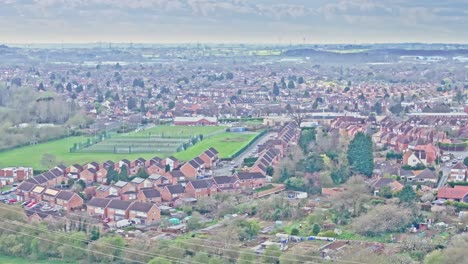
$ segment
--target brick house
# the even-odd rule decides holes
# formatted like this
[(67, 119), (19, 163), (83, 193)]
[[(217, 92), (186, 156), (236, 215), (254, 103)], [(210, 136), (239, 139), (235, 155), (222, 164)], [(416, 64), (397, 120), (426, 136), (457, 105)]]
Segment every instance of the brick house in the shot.
[(120, 195), (118, 191), (115, 187), (107, 185), (100, 185), (100, 186), (96, 188), (96, 190), (95, 197), (99, 198), (118, 197)]
[(151, 165), (150, 165), (146, 170), (148, 174), (159, 174), (161, 175), (165, 173), (165, 166), (161, 163), (156, 163)]
[(160, 220), (161, 219), (160, 210), (157, 205), (153, 203), (137, 202), (133, 202), (128, 209), (128, 217), (132, 222), (133, 220), (136, 224), (140, 224), (142, 225), (146, 224), (150, 224)]
[(151, 188), (147, 188), (149, 189), (140, 189), (137, 195), (137, 200), (141, 202), (152, 203), (161, 203), (162, 201), (161, 194), (158, 190)]
[(129, 207), (133, 203), (129, 201), (125, 201), (114, 199), (110, 201), (110, 202), (107, 206), (107, 217), (115, 221), (118, 221), (124, 219), (128, 219), (129, 215)]
[(168, 185), (164, 187), (161, 191), (161, 196), (163, 201), (170, 202), (177, 198), (180, 198), (185, 197), (185, 189), (182, 185), (178, 184), (174, 185)]
[(240, 187), (247, 188), (256, 188), (264, 186), (266, 183), (266, 175), (265, 177), (262, 173), (256, 172), (238, 172), (233, 176), (238, 180), (239, 184)]
[(173, 170), (171, 171), (166, 173), (165, 176), (172, 184), (176, 184), (180, 182), (184, 182), (186, 181), (186, 177), (182, 171), (180, 170)]
[(108, 205), (111, 201), (111, 199), (94, 197), (91, 200), (86, 203), (87, 213), (88, 215), (93, 216), (98, 216), (102, 218), (108, 217), (107, 216), (107, 207)]
[(239, 189), (240, 185), (238, 180), (236, 177), (228, 176), (218, 176), (213, 178), (214, 183), (218, 186), (219, 191), (226, 192), (235, 192), (240, 191)]
[(88, 168), (79, 173), (79, 178), (85, 182), (85, 183), (89, 184), (95, 182), (96, 182), (97, 174), (97, 173), (96, 169), (92, 168)]
[(106, 161), (100, 164), (99, 169), (108, 169), (115, 166), (114, 162), (113, 162), (109, 160), (107, 161)]
[(98, 163), (96, 162), (92, 162), (88, 163), (85, 165), (83, 167), (84, 170), (89, 169), (99, 170), (100, 167)]
[(44, 190), (42, 194), (42, 198), (41, 200), (50, 204), (54, 205), (56, 201), (56, 197), (59, 193), (60, 191), (56, 189), (50, 188), (48, 188)]
[(182, 165), (180, 169), (185, 176), (191, 178), (196, 178), (196, 177), (204, 174), (205, 162), (201, 159), (198, 156)]
[(69, 211), (73, 210), (74, 209), (82, 207), (84, 203), (83, 199), (77, 194), (73, 192), (65, 190), (62, 190), (57, 194), (56, 199), (56, 205), (61, 206), (64, 210)]
[(205, 165), (205, 169), (210, 169), (215, 167), (217, 163), (218, 159), (218, 151), (212, 147), (210, 148), (199, 155), (199, 158), (203, 161)]
[(82, 166), (78, 164), (74, 164), (74, 165), (69, 166), (66, 170), (67, 173), (78, 174), (82, 171), (83, 171), (83, 167)]
[(31, 199), (30, 194), (30, 193), (36, 186), (36, 184), (30, 182), (24, 181), (23, 182), (19, 184), (16, 191), (17, 199), (17, 200), (21, 202), (25, 201), (29, 201)]
[(135, 177), (130, 183), (135, 187), (135, 191), (137, 191), (137, 192), (141, 189), (153, 187), (153, 184), (151, 180), (137, 177)]
[(0, 170), (0, 184), (2, 185), (6, 185), (11, 184), (17, 182), (23, 181), (32, 177), (33, 175), (33, 169), (29, 167), (28, 168), (24, 167), (10, 167), (8, 168), (4, 168)]
[(180, 163), (179, 160), (172, 156), (169, 157), (165, 159), (163, 165), (164, 163), (164, 166), (168, 165), (169, 166), (169, 170), (171, 171), (179, 167)]
[(217, 193), (218, 192), (218, 188), (217, 187), (212, 180), (194, 180), (188, 182), (185, 188), (185, 191), (188, 197), (198, 198), (203, 197), (209, 197)]
[(96, 182), (101, 183), (105, 183), (107, 180), (107, 175), (108, 171), (107, 168), (101, 168), (97, 171), (96, 172)]

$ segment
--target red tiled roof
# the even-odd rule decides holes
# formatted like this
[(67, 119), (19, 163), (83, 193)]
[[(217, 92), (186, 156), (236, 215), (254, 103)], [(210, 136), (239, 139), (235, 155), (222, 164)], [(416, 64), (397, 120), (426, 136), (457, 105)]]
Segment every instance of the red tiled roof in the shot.
[(453, 188), (447, 187), (443, 187), (438, 190), (437, 198), (452, 199), (463, 199), (467, 194), (468, 196), (468, 186), (456, 186)]

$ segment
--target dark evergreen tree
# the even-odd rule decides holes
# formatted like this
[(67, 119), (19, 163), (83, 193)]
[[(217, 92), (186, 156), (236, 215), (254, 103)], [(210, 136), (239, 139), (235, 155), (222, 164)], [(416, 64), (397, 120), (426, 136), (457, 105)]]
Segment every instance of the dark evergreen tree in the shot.
[(347, 158), (351, 167), (353, 171), (363, 174), (369, 177), (371, 176), (374, 168), (373, 156), (372, 141), (371, 136), (362, 132), (358, 132), (351, 141), (348, 147)]

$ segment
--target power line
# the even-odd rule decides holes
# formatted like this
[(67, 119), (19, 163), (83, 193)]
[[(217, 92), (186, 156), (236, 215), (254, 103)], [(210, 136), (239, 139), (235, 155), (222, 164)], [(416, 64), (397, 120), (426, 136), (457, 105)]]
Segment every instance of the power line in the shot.
[[(154, 253), (152, 254), (137, 250), (135, 250), (124, 247), (101, 242), (95, 242), (96, 245), (100, 245), (109, 248), (118, 250), (122, 250), (142, 256), (153, 257), (162, 257), (167, 259), (170, 260), (181, 261), (176, 258), (168, 256), (155, 254)], [(21, 226), (32, 229), (33, 230), (44, 232), (50, 232), (69, 239), (82, 242), (89, 243), (90, 241), (86, 239), (72, 238), (67, 235), (57, 231), (52, 231), (47, 229), (43, 229), (29, 225), (24, 223), (14, 222), (9, 222), (16, 225)], [(201, 263), (197, 262), (200, 264), (203, 264)]]
[[(256, 257), (258, 256), (255, 252), (248, 252), (237, 250), (232, 249), (213, 246), (198, 244), (188, 242), (184, 241), (176, 241), (179, 243), (183, 244), (196, 246), (213, 249), (236, 253), (242, 253), (255, 256)], [(310, 256), (295, 254), (297, 256), (308, 258), (323, 260), (323, 257), (314, 256)], [(363, 264), (360, 262), (350, 261), (346, 260), (334, 260), (340, 263), (344, 263)], [(140, 254), (148, 255), (148, 253), (146, 252), (130, 249), (124, 247), (120, 247), (120, 249), (130, 250), (136, 252), (140, 252)], [(204, 239), (194, 238), (202, 241), (215, 242), (221, 244), (228, 245), (227, 243), (223, 243), (218, 241), (212, 241)], [(22, 213), (15, 210), (5, 208), (4, 204), (0, 206), (7, 210), (17, 213), (22, 214)], [(171, 245), (168, 245), (167, 247), (188, 250), (185, 248), (179, 247)], [(75, 220), (64, 217), (66, 219), (73, 222), (80, 222), (77, 220)], [(215, 254), (221, 257), (225, 258), (234, 259), (219, 254)], [(60, 232), (54, 231), (50, 231), (46, 229), (41, 231), (55, 232), (61, 234)], [(270, 256), (273, 258), (280, 259), (280, 257)], [(93, 218), (83, 216), (83, 218), (88, 218), (92, 219)], [(115, 248), (115, 245), (108, 245)], [(37, 230), (39, 228), (31, 227)], [(78, 216), (80, 215), (74, 214)], [(27, 224), (22, 224), (25, 225)], [(105, 245), (107, 244), (102, 244)], [(155, 255), (158, 256), (160, 255)]]
[[(116, 249), (125, 250), (134, 253), (151, 257), (163, 257), (168, 258), (175, 261), (181, 261), (178, 259), (170, 256), (159, 254), (152, 253), (152, 254), (139, 250), (127, 248), (100, 242), (97, 242), (98, 244), (112, 248)], [(16, 222), (16, 223), (12, 222), (11, 223), (19, 225), (36, 230), (37, 231), (48, 232), (52, 232), (61, 236), (66, 236), (61, 232), (57, 231), (53, 231), (46, 229), (42, 229), (38, 227), (34, 227), (34, 226), (23, 223)], [(22, 214), (22, 213), (15, 210), (4, 208), (2, 209), (17, 213)], [(185, 248), (177, 247), (171, 245), (167, 245), (167, 247), (172, 248), (180, 249), (184, 249), (187, 250)], [(89, 240), (75, 238), (75, 240), (79, 240), (83, 242), (89, 242)], [(224, 256), (220, 255), (220, 257), (227, 258), (231, 260), (235, 260), (234, 259), (228, 256)], [(74, 222), (79, 222), (78, 220), (74, 220), (66, 218), (68, 220)], [(195, 263), (203, 264), (205, 263), (196, 262)], [(4, 207), (3, 205), (0, 207)]]
[[(135, 260), (131, 260), (123, 257), (115, 256), (104, 253), (97, 251), (92, 250), (85, 248), (80, 248), (80, 247), (68, 244), (64, 244), (71, 247), (74, 248), (86, 251), (93, 253), (95, 253), (110, 257), (114, 258), (118, 258), (124, 260), (132, 262), (143, 263), (141, 264), (145, 264), (147, 263)], [(0, 226), (0, 229), (6, 230), (11, 232), (21, 234), (27, 236), (56, 244), (63, 244), (58, 242), (32, 235), (18, 231), (6, 228)]]

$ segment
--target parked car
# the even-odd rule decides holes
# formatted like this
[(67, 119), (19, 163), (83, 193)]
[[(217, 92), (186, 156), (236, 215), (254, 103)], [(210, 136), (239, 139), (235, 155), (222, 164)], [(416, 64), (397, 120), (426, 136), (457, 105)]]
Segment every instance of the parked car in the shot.
[(18, 202), (17, 199), (12, 198), (12, 199), (7, 200), (10, 202), (8, 203), (14, 203)]

